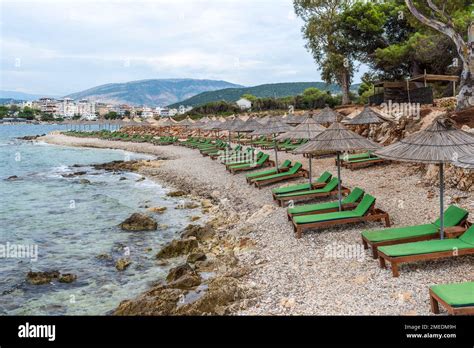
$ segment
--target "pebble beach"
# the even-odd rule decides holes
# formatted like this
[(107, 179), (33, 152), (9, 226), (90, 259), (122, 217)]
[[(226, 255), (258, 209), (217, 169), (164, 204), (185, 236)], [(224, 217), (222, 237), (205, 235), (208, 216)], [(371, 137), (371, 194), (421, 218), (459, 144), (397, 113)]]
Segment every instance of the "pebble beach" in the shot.
[[(428, 288), (433, 285), (468, 281), (474, 277), (473, 257), (469, 256), (432, 262), (420, 262), (401, 265), (399, 278), (393, 278), (390, 270), (380, 268), (377, 260), (372, 259), (370, 251), (362, 250), (361, 231), (385, 228), (381, 223), (361, 223), (306, 232), (300, 240), (295, 238), (291, 224), (287, 219), (286, 208), (279, 207), (272, 199), (271, 188), (289, 184), (284, 183), (259, 189), (246, 183), (245, 174), (231, 175), (220, 162), (199, 155), (199, 151), (179, 146), (156, 146), (151, 144), (110, 141), (92, 138), (74, 138), (57, 133), (44, 136), (39, 140), (52, 144), (67, 146), (120, 149), (127, 151), (154, 155), (165, 160), (158, 160), (157, 165), (147, 167), (140, 173), (151, 179), (179, 189), (185, 188), (191, 196), (211, 196), (214, 200), (216, 207), (212, 213), (220, 215), (223, 221), (220, 233), (235, 237), (250, 239), (252, 247), (236, 250), (235, 255), (240, 265), (248, 271), (238, 280), (247, 295), (234, 305), (230, 314), (237, 315), (430, 315)], [(439, 196), (438, 187), (427, 184), (417, 166), (401, 163), (392, 163), (353, 171), (342, 168), (343, 185), (350, 188), (360, 187), (377, 199), (376, 206), (389, 213), (393, 227), (406, 226), (433, 222), (439, 215)], [(474, 203), (472, 194), (454, 189), (446, 189), (446, 203), (455, 203), (474, 215)], [(313, 172), (315, 177), (326, 170), (336, 176), (337, 170), (333, 158), (313, 160)], [(308, 169), (308, 160), (302, 156), (279, 152), (279, 161), (289, 160), (301, 162)], [(288, 183), (304, 182), (308, 179), (301, 178)], [(274, 159), (273, 150), (267, 150), (268, 154)]]

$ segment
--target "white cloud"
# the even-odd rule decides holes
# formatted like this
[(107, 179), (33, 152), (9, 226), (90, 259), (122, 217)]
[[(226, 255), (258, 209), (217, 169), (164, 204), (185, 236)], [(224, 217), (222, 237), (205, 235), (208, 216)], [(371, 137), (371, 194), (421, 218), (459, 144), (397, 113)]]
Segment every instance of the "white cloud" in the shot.
[[(91, 87), (98, 84), (148, 78), (214, 78), (247, 85), (286, 81), (313, 81), (321, 79), (310, 54), (306, 52), (300, 30), (301, 21), (293, 15), (292, 1), (288, 0), (75, 0), (68, 1), (50, 0), (29, 1), (24, 0), (3, 0), (0, 28), (2, 34), (1, 89), (26, 89), (41, 93), (67, 93)], [(22, 58), (23, 65), (20, 69), (12, 70), (11, 65), (17, 56)], [(20, 70), (25, 77), (30, 73), (36, 79), (17, 78)], [(8, 71), (17, 73), (3, 74)]]

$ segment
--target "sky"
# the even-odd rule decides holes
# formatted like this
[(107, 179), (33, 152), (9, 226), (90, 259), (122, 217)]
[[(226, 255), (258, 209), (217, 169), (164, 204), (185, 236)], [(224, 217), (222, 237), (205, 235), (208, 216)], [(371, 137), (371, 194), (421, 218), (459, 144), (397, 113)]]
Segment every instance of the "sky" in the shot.
[[(320, 81), (320, 73), (309, 52), (305, 49), (301, 31), (302, 21), (295, 16), (291, 0), (38, 0), (0, 0), (0, 89), (28, 93), (61, 96), (103, 84), (157, 78), (186, 78), (223, 80), (247, 86), (252, 86), (266, 83)], [(359, 81), (360, 73), (356, 74), (355, 82)]]

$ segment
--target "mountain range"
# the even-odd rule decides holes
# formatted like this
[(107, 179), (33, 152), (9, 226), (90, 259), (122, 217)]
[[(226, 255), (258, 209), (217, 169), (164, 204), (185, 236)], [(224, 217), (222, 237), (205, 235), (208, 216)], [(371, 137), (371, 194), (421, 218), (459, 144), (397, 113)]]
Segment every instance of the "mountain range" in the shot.
[[(224, 81), (212, 80), (182, 79), (150, 79), (123, 83), (112, 83), (99, 86), (65, 96), (76, 100), (85, 99), (93, 101), (114, 104), (127, 104), (137, 106), (144, 105), (152, 107), (161, 106), (169, 106), (175, 108), (180, 105), (191, 106), (196, 106), (211, 102), (219, 101), (236, 102), (243, 94), (250, 94), (260, 98), (269, 97), (277, 98), (282, 97), (300, 95), (308, 88), (313, 87), (333, 93), (341, 93), (339, 86), (322, 82), (302, 82), (267, 84), (251, 87), (246, 87)], [(36, 100), (46, 95), (40, 95), (9, 91), (0, 91), (0, 98), (19, 100)], [(358, 85), (353, 85), (352, 90), (356, 89)]]
[(99, 86), (65, 96), (74, 99), (86, 99), (94, 101), (117, 104), (144, 105), (153, 107), (169, 105), (189, 98), (203, 92), (218, 90), (226, 88), (234, 88), (242, 86), (223, 81), (209, 80), (183, 79), (151, 79), (121, 83), (114, 83)]
[(299, 95), (303, 93), (307, 88), (314, 87), (324, 91), (328, 91), (336, 94), (342, 92), (339, 86), (332, 84), (327, 84), (323, 82), (295, 82), (293, 83), (285, 83), (267, 84), (251, 87), (228, 88), (215, 91), (204, 92), (187, 99), (171, 105), (168, 107), (177, 107), (180, 105), (193, 106), (193, 107), (211, 102), (220, 101), (234, 102), (241, 98), (242, 95), (247, 94), (262, 98), (276, 98)]

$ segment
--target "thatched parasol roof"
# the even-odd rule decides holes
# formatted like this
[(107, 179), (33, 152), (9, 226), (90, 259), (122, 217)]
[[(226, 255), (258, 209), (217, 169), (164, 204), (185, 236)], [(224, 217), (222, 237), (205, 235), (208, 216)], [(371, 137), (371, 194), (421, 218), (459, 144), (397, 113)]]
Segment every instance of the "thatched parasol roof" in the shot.
[(189, 127), (194, 125), (195, 123), (191, 118), (190, 120), (189, 115), (187, 118), (179, 122), (178, 123), (179, 126)]
[(252, 134), (253, 135), (264, 135), (277, 134), (286, 132), (291, 131), (292, 127), (285, 123), (275, 118), (271, 118), (269, 122), (268, 122), (260, 128), (255, 130)]
[(164, 118), (159, 121), (159, 126), (163, 127), (167, 127), (176, 126), (178, 123), (172, 119), (168, 117), (166, 118)]
[(365, 106), (362, 112), (360, 113), (356, 116), (346, 122), (346, 124), (351, 125), (358, 125), (379, 124), (385, 122), (386, 120), (382, 115), (372, 109), (368, 106)]
[(245, 125), (245, 121), (241, 120), (240, 118), (236, 117), (228, 126), (227, 130), (232, 131), (239, 131), (237, 130)]
[(458, 159), (457, 161), (453, 162), (454, 165), (461, 168), (466, 169), (474, 169), (474, 154), (472, 154), (472, 155), (459, 158)]
[(340, 123), (336, 122), (307, 143), (298, 148), (293, 152), (298, 154), (307, 153), (319, 152), (323, 151), (340, 152), (359, 150), (374, 150), (380, 148), (380, 145), (368, 139), (361, 136), (354, 132), (347, 129)]
[(343, 118), (343, 116), (339, 113), (328, 107), (326, 107), (314, 115), (313, 116), (314, 119), (320, 124), (325, 124), (337, 122)]
[(312, 139), (322, 132), (326, 130), (326, 128), (317, 123), (313, 118), (308, 116), (304, 121), (293, 129), (288, 132), (282, 134), (277, 137), (277, 140), (292, 139)]
[(397, 143), (388, 146), (383, 149), (376, 152), (375, 154), (380, 157), (391, 160), (398, 161), (436, 164), (453, 162), (458, 158), (474, 154), (474, 135), (468, 133), (456, 128), (454, 122), (444, 114), (435, 119), (433, 123), (427, 128), (409, 136)]
[(262, 124), (259, 123), (256, 118), (252, 118), (248, 120), (239, 128), (234, 129), (234, 131), (243, 132), (252, 132), (262, 127)]

